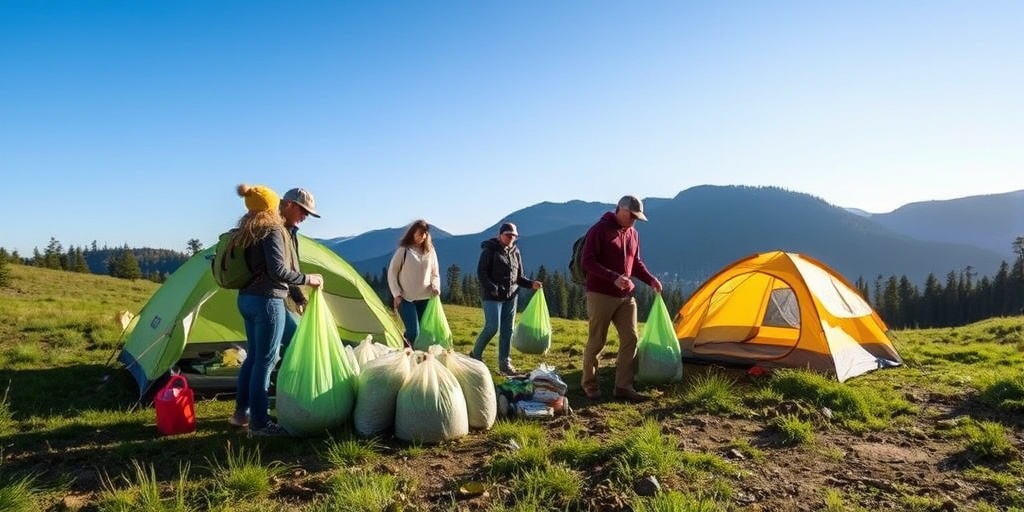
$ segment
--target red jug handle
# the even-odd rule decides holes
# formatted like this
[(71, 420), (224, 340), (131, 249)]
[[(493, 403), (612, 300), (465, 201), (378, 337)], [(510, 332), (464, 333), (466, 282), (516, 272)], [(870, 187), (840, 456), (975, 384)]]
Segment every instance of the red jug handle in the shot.
[(189, 390), (189, 385), (185, 377), (179, 374), (173, 374), (169, 379), (165, 385), (163, 389), (171, 389), (175, 387), (175, 385), (180, 383), (180, 387), (185, 390)]

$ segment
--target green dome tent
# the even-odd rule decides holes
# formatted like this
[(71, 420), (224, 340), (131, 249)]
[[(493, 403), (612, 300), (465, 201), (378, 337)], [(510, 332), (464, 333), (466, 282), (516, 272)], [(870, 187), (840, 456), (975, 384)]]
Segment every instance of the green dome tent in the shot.
[[(222, 289), (214, 282), (211, 267), (214, 251), (212, 247), (188, 259), (154, 294), (129, 326), (127, 338), (118, 358), (138, 383), (141, 397), (153, 383), (179, 362), (188, 347), (190, 352), (206, 347), (212, 350), (230, 346), (233, 342), (244, 346), (245, 338), (243, 323), (236, 304), (237, 290)], [(324, 298), (330, 308), (342, 339), (353, 343), (362, 340), (368, 333), (377, 342), (398, 348), (404, 345), (401, 333), (389, 311), (372, 289), (353, 267), (331, 250), (307, 237), (299, 235), (300, 268), (305, 273), (320, 273), (325, 277)]]

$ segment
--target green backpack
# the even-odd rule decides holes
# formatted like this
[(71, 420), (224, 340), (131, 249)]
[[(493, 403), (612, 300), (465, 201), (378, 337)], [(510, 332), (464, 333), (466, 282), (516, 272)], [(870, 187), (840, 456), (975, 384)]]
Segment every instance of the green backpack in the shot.
[(582, 253), (586, 238), (586, 234), (575, 241), (572, 248), (572, 255), (569, 264), (569, 271), (572, 282), (582, 286), (586, 285), (586, 271), (582, 264)]
[(220, 287), (230, 289), (242, 289), (251, 282), (254, 276), (245, 259), (245, 250), (234, 242), (237, 229), (233, 229), (220, 235), (214, 253), (214, 257), (211, 263), (214, 280)]
[[(215, 248), (214, 257), (211, 264), (214, 280), (220, 287), (228, 289), (242, 289), (251, 283), (255, 276), (245, 260), (245, 250), (234, 240), (237, 229), (233, 229), (220, 235)], [(289, 237), (284, 228), (278, 229), (288, 250), (288, 257), (293, 258)]]

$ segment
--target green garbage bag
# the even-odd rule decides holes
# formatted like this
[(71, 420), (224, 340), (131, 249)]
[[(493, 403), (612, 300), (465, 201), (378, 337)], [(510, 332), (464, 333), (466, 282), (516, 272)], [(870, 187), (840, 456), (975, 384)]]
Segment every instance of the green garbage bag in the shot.
[(651, 310), (637, 346), (637, 371), (634, 379), (639, 382), (662, 383), (680, 381), (682, 377), (682, 369), (681, 350), (668, 311), (661, 294), (656, 294)]
[(279, 424), (292, 435), (304, 435), (313, 434), (345, 423), (351, 416), (355, 400), (355, 384), (357, 373), (350, 358), (343, 354), (344, 349), (330, 310), (324, 302), (320, 288), (314, 288), (278, 374), (276, 398), (276, 408)]
[(531, 354), (545, 354), (550, 347), (552, 330), (550, 316), (543, 289), (541, 288), (536, 291), (521, 316), (513, 334), (513, 346), (522, 353)]
[(422, 351), (426, 351), (431, 345), (440, 345), (446, 348), (452, 348), (453, 337), (439, 297), (436, 295), (429, 299), (426, 307), (420, 321), (420, 331), (414, 343), (414, 349)]

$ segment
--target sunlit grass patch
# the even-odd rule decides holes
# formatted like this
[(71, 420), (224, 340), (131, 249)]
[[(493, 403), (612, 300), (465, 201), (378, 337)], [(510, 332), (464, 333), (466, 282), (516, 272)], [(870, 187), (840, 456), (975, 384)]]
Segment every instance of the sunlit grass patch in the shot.
[(45, 358), (44, 352), (38, 344), (25, 343), (21, 343), (10, 347), (0, 355), (2, 358), (5, 366), (12, 367), (38, 364), (42, 362)]
[(735, 380), (725, 375), (714, 372), (709, 372), (691, 379), (690, 386), (683, 393), (682, 400), (685, 405), (695, 412), (703, 412), (720, 414), (736, 412), (742, 407)]
[(402, 481), (395, 475), (363, 471), (337, 473), (327, 481), (330, 488), (330, 496), (325, 504), (316, 510), (326, 512), (376, 512), (388, 510), (401, 510)]
[(813, 425), (809, 422), (793, 415), (783, 415), (775, 418), (771, 421), (771, 425), (777, 433), (781, 435), (782, 443), (788, 445), (798, 445), (810, 443), (814, 440)]
[(636, 496), (629, 502), (634, 512), (716, 512), (723, 510), (722, 505), (709, 497), (698, 495), (687, 494), (677, 491), (660, 492), (652, 497), (644, 497)]
[(654, 476), (660, 479), (664, 479), (678, 471), (684, 459), (678, 440), (665, 436), (661, 433), (659, 424), (653, 420), (647, 420), (639, 427), (623, 434), (621, 442), (621, 451), (614, 456), (614, 473), (624, 482), (630, 482), (645, 476)]
[(959, 430), (965, 441), (965, 450), (974, 456), (981, 459), (1004, 460), (1016, 453), (1006, 428), (1001, 424), (989, 421), (967, 421), (962, 424)]
[(240, 446), (237, 450), (233, 450), (229, 443), (226, 449), (225, 463), (214, 458), (209, 464), (215, 485), (215, 501), (222, 501), (260, 499), (268, 498), (272, 491), (272, 480), (288, 469), (277, 460), (264, 465), (258, 446), (250, 450)]
[(179, 467), (179, 477), (174, 488), (172, 496), (164, 498), (161, 494), (159, 481), (156, 476), (155, 468), (151, 465), (145, 466), (136, 460), (132, 460), (133, 475), (121, 475), (124, 486), (118, 486), (108, 475), (102, 479), (103, 489), (99, 499), (98, 508), (99, 512), (186, 512), (190, 510), (186, 503), (186, 485), (188, 481), (189, 467), (187, 463)]
[(749, 441), (744, 439), (735, 439), (726, 446), (726, 449), (736, 450), (738, 452), (746, 458), (756, 461), (762, 461), (765, 457), (765, 452), (759, 448), (751, 445)]
[(342, 440), (329, 439), (326, 443), (326, 447), (323, 456), (328, 463), (334, 467), (341, 469), (370, 462), (379, 458), (381, 445), (376, 439), (362, 440), (350, 437)]
[(975, 382), (979, 392), (978, 400), (994, 407), (1013, 412), (1024, 411), (1024, 376), (1017, 370), (1006, 370), (999, 372), (994, 372), (983, 375)]
[(572, 467), (579, 469), (583, 469), (597, 462), (607, 459), (612, 448), (608, 443), (603, 443), (595, 438), (584, 436), (577, 424), (575, 424), (566, 430), (561, 440), (551, 444), (550, 454), (554, 460), (563, 462)]
[(579, 501), (583, 493), (583, 480), (580, 474), (560, 464), (555, 464), (549, 466), (531, 469), (525, 472), (513, 482), (515, 494), (525, 500), (533, 503), (544, 504), (546, 509), (564, 510)]
[(507, 443), (514, 440), (520, 445), (541, 443), (549, 436), (547, 431), (540, 423), (515, 420), (498, 420), (493, 426), (487, 435), (493, 440), (499, 443)]
[(915, 412), (916, 408), (900, 395), (890, 390), (882, 390), (852, 383), (841, 383), (821, 374), (805, 370), (779, 370), (772, 375), (769, 385), (787, 399), (801, 400), (818, 408), (827, 407), (834, 418), (848, 428), (855, 431), (868, 430), (883, 430), (891, 426), (894, 417)]
[(31, 476), (12, 477), (11, 476), (0, 478), (0, 511), (9, 512), (36, 512), (39, 510), (38, 499), (39, 490), (35, 488), (35, 478)]
[(515, 449), (507, 449), (494, 454), (485, 466), (488, 474), (492, 477), (511, 477), (524, 474), (530, 471), (546, 468), (550, 463), (550, 449), (544, 444), (530, 443)]

